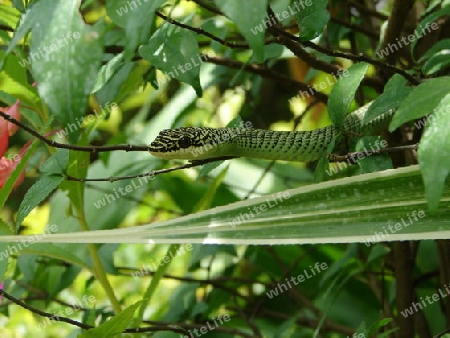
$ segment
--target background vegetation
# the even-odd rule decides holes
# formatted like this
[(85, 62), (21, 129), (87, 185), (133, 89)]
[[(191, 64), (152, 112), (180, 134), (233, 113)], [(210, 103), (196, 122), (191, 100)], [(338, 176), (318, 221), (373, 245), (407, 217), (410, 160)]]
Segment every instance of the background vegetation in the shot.
[[(13, 0), (0, 3), (1, 114), (21, 119), (23, 127), (14, 133), (0, 124), (1, 236), (43, 234), (31, 241), (14, 242), (4, 236), (0, 244), (0, 276), (2, 292), (0, 323), (1, 337), (119, 336), (192, 337), (431, 337), (450, 329), (449, 231), (450, 187), (446, 178), (450, 169), (449, 106), (449, 1), (372, 1), (334, 0), (220, 1), (73, 0), (31, 1)], [(372, 117), (394, 107), (399, 109), (383, 137), (391, 147), (407, 146), (404, 150), (371, 156), (355, 165), (329, 164), (325, 157), (317, 163), (291, 163), (246, 159), (229, 160), (215, 168), (196, 164), (169, 171), (180, 163), (155, 159), (144, 150), (162, 129), (184, 126), (224, 127), (238, 116), (256, 128), (279, 130), (308, 130), (339, 122), (348, 112), (373, 100)], [(358, 243), (403, 220), (410, 223), (401, 230), (366, 244)], [(244, 214), (265, 203), (267, 211), (233, 224)], [(347, 151), (361, 151), (378, 137), (366, 137)], [(305, 277), (298, 285), (287, 284), (292, 276)], [(422, 211), (425, 217), (409, 222), (414, 212)], [(149, 176), (115, 180), (149, 171)], [(283, 196), (275, 207), (268, 204), (275, 196)], [(423, 305), (407, 315), (414, 301)], [(135, 145), (134, 151), (125, 152), (123, 144)], [(49, 231), (67, 236), (50, 237)], [(104, 178), (105, 182), (82, 180)]]

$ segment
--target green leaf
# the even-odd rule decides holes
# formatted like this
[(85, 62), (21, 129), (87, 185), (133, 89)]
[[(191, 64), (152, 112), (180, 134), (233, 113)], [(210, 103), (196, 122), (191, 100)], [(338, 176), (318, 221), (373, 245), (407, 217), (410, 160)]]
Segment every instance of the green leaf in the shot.
[[(139, 312), (136, 320), (134, 321), (133, 326), (139, 327), (144, 319), (144, 315), (149, 303), (164, 275), (169, 266), (172, 262), (172, 259), (168, 259), (170, 260), (165, 264), (161, 264), (160, 262), (158, 267), (154, 274), (141, 302), (142, 303), (139, 308)], [(181, 244), (171, 244), (164, 258), (163, 262), (165, 262), (165, 258), (173, 258), (177, 256), (177, 252), (180, 248)]]
[(24, 253), (40, 255), (57, 259), (73, 264), (83, 268), (88, 268), (86, 262), (79, 258), (78, 258), (76, 254), (68, 249), (64, 248), (62, 245), (58, 245), (50, 243), (40, 243), (41, 239), (46, 237), (48, 234), (48, 232), (44, 232), (43, 234), (37, 234), (32, 237), (35, 242), (28, 242), (31, 244), (22, 250), (23, 254)]
[(157, 91), (159, 89), (159, 85), (157, 75), (156, 68), (153, 66), (151, 66), (145, 74), (144, 77), (146, 83), (150, 83)]
[[(99, 90), (94, 93), (100, 105), (103, 105), (109, 102), (120, 102), (129, 96), (132, 91), (136, 90), (136, 87), (143, 81), (138, 77), (142, 77), (138, 68), (134, 62), (131, 62), (118, 65), (119, 69), (112, 76), (109, 80), (105, 82)], [(99, 88), (95, 88), (96, 91)]]
[[(223, 244), (251, 244), (255, 245), (333, 243), (353, 243), (357, 242), (374, 243), (380, 241), (375, 234), (387, 231), (389, 226), (395, 222), (401, 227), (382, 238), (383, 241), (434, 239), (448, 238), (450, 234), (450, 220), (447, 215), (450, 204), (450, 182), (446, 182), (442, 195), (441, 206), (436, 213), (426, 213), (427, 201), (424, 195), (424, 186), (419, 166), (411, 166), (404, 168), (360, 175), (316, 184), (243, 201), (169, 220), (130, 228), (48, 235), (41, 241), (56, 243), (182, 243)], [(29, 236), (1, 236), (0, 242), (22, 241)]]
[(120, 53), (114, 57), (105, 64), (100, 70), (95, 81), (91, 94), (95, 93), (105, 86), (105, 85), (117, 72), (121, 67), (123, 63), (123, 53)]
[(415, 37), (411, 44), (411, 54), (414, 60), (414, 51), (415, 47), (419, 40), (420, 39), (416, 37), (423, 37), (430, 33), (432, 33), (435, 29), (439, 29), (439, 24), (436, 22), (441, 16), (450, 15), (450, 6), (444, 7), (426, 16), (420, 23), (415, 30), (413, 34)]
[[(33, 24), (30, 54), (27, 61), (31, 63), (34, 78), (38, 84), (38, 89), (40, 96), (60, 122), (65, 125), (73, 123), (84, 114), (88, 96), (91, 91), (99, 69), (102, 57), (102, 27), (92, 28), (85, 24), (78, 10), (79, 0), (56, 0), (51, 2), (43, 1), (38, 2), (31, 9), (33, 13)], [(75, 143), (79, 133), (79, 129), (69, 135), (69, 139)], [(42, 20), (42, 18), (52, 16), (52, 20)]]
[(385, 245), (381, 244), (376, 244), (374, 245), (373, 245), (367, 259), (366, 264), (368, 265), (372, 262), (383, 256), (387, 255), (390, 251)]
[(239, 30), (248, 42), (253, 51), (255, 62), (264, 62), (264, 49), (265, 27), (265, 21), (269, 20), (266, 16), (267, 0), (250, 1), (230, 0), (215, 0), (217, 7), (231, 20), (235, 23)]
[(37, 139), (33, 141), (33, 142), (26, 153), (19, 162), (14, 170), (9, 177), (0, 191), (0, 209), (2, 209), (9, 195), (13, 188), (13, 187), (19, 176), (24, 169), (27, 162), (36, 149), (36, 148), (39, 143)]
[[(5, 242), (6, 243), (0, 243), (0, 282), (4, 280), (5, 279), (4, 277), (8, 267), (9, 262), (8, 255), (9, 255), (8, 250), (9, 244)], [(0, 217), (0, 236), (7, 235), (11, 235), (11, 231), (6, 223)]]
[(286, 47), (280, 45), (274, 44), (269, 44), (271, 45), (267, 45), (264, 47), (265, 51), (265, 57), (264, 61), (282, 59), (282, 55), (285, 50), (286, 52)]
[(44, 176), (39, 180), (27, 191), (19, 208), (16, 221), (16, 227), (19, 227), (22, 222), (28, 214), (55, 190), (64, 179), (63, 176), (50, 175), (48, 176)]
[(295, 330), (297, 326), (297, 322), (299, 319), (301, 315), (297, 314), (298, 315), (293, 315), (291, 318), (287, 319), (283, 322), (279, 326), (273, 334), (273, 337), (292, 337), (292, 333), (296, 331)]
[(150, 37), (154, 27), (154, 22), (155, 12), (166, 0), (159, 0), (132, 2), (128, 0), (106, 1), (106, 8), (108, 16), (121, 27), (125, 28), (126, 36), (125, 40), (126, 44), (124, 55), (125, 59), (129, 60), (135, 53), (136, 48), (147, 41)]
[(423, 65), (422, 70), (424, 74), (429, 75), (436, 73), (443, 70), (450, 65), (450, 59), (449, 55), (450, 53), (450, 49), (445, 49), (435, 54)]
[(201, 168), (199, 172), (199, 174), (197, 178), (197, 181), (202, 178), (207, 176), (211, 171), (218, 167), (223, 163), (226, 161), (224, 160), (219, 160), (221, 161), (216, 161), (204, 164)]
[(0, 20), (8, 25), (9, 27), (14, 28), (16, 27), (18, 22), (20, 18), (20, 12), (16, 9), (10, 6), (4, 5), (6, 4), (1, 3), (0, 6)]
[(389, 127), (389, 131), (393, 131), (404, 123), (420, 118), (432, 112), (443, 98), (450, 92), (450, 77), (443, 77), (439, 78), (431, 79), (414, 88), (402, 103), (392, 120)]
[(193, 212), (196, 212), (210, 208), (213, 200), (216, 195), (217, 191), (217, 190), (224, 179), (226, 175), (228, 169), (227, 165), (220, 173), (216, 178), (212, 181), (203, 197), (198, 203), (193, 210)]
[[(85, 152), (70, 151), (70, 164), (67, 170), (67, 175), (74, 177), (81, 178), (85, 178), (89, 167), (90, 153)], [(75, 207), (81, 214), (84, 206), (84, 198), (85, 186), (81, 182), (71, 181), (66, 180), (61, 184), (60, 188), (69, 192), (68, 196)], [(87, 134), (83, 134), (83, 137), (87, 138)]]
[(356, 258), (358, 254), (358, 246), (354, 244), (350, 244), (341, 259), (335, 261), (331, 266), (330, 265), (322, 275), (320, 281), (320, 285), (322, 286), (326, 284), (328, 280), (338, 278), (340, 274), (342, 274), (343, 270), (347, 268)]
[(427, 122), (427, 126), (421, 140), (418, 153), (419, 162), (422, 172), (425, 188), (425, 194), (429, 204), (430, 210), (436, 211), (445, 186), (445, 181), (450, 171), (450, 137), (448, 131), (448, 127), (450, 124), (450, 114), (447, 113), (443, 114), (437, 112), (446, 111), (446, 108), (450, 106), (450, 95), (446, 95), (435, 109), (436, 113), (430, 116)]
[(382, 94), (377, 97), (372, 103), (364, 116), (363, 123), (366, 123), (379, 116), (391, 109), (399, 107), (401, 103), (410, 92), (411, 92), (412, 88), (407, 86), (407, 81), (400, 74), (396, 74), (390, 78), (385, 87)]
[(57, 149), (55, 153), (46, 160), (39, 168), (42, 173), (49, 174), (61, 174), (65, 172), (68, 166), (69, 162), (69, 149)]
[(16, 8), (21, 12), (25, 12), (25, 8), (23, 3), (22, 0), (12, 0), (12, 3), (15, 7)]
[(381, 328), (393, 321), (393, 319), (391, 318), (383, 318), (376, 322), (369, 328), (369, 333), (368, 331), (367, 337), (371, 337), (376, 334), (379, 330)]
[(324, 31), (325, 27), (330, 19), (330, 15), (326, 8), (328, 4), (328, 0), (305, 0), (307, 1), (295, 2), (294, 3), (297, 15), (296, 16), (297, 22), (299, 29), (299, 39), (302, 41), (308, 41), (313, 39), (319, 36)]
[(165, 81), (174, 78), (191, 85), (195, 90), (199, 98), (202, 94), (202, 90), (199, 77), (202, 60), (195, 34), (190, 31), (182, 31), (173, 33), (168, 35), (168, 29), (161, 28), (157, 32), (150, 40), (148, 44), (139, 49), (139, 54), (144, 58), (150, 62), (157, 68), (164, 72)]
[(389, 155), (385, 153), (379, 154), (369, 154), (372, 152), (382, 149), (384, 144), (388, 145), (379, 137), (373, 136), (365, 136), (357, 141), (355, 151), (364, 153), (368, 155), (358, 161), (358, 164), (362, 173), (367, 173), (385, 170), (393, 168), (392, 161)]
[(442, 51), (442, 50), (446, 50), (450, 49), (450, 39), (446, 38), (448, 39), (443, 39), (434, 44), (426, 53), (422, 55), (418, 62), (423, 62), (431, 58), (436, 54)]
[(19, 24), (14, 33), (14, 35), (10, 42), (2, 59), (0, 59), (0, 70), (2, 70), (4, 66), (5, 59), (13, 50), (17, 45), (23, 38), (31, 28), (33, 26), (35, 18), (34, 13), (31, 9), (36, 5), (32, 4), (33, 5), (29, 6), (30, 10), (23, 14), (20, 19)]
[(109, 320), (97, 327), (89, 330), (78, 336), (81, 338), (88, 338), (107, 337), (111, 337), (116, 334), (118, 334), (125, 330), (129, 325), (132, 320), (134, 314), (137, 309), (141, 305), (142, 301), (139, 301), (128, 307), (118, 314)]
[[(23, 61), (12, 53), (6, 60), (3, 71), (0, 74), (0, 89), (22, 101), (33, 108), (37, 108), (40, 100), (37, 95), (36, 89), (29, 84), (28, 83), (26, 68), (20, 66)], [(0, 58), (6, 54), (2, 51), (0, 51)]]
[(358, 87), (364, 77), (368, 67), (368, 63), (361, 62), (353, 65), (348, 69), (349, 75), (345, 77), (340, 77), (330, 94), (328, 100), (329, 114), (331, 119), (336, 126), (341, 127), (345, 118), (346, 117)]
[(328, 146), (326, 152), (326, 154), (320, 158), (316, 166), (316, 168), (314, 174), (314, 181), (317, 182), (321, 182), (326, 180), (333, 174), (333, 170), (328, 170), (330, 166), (330, 165), (327, 154), (331, 154), (335, 147), (336, 141), (337, 140), (333, 139)]

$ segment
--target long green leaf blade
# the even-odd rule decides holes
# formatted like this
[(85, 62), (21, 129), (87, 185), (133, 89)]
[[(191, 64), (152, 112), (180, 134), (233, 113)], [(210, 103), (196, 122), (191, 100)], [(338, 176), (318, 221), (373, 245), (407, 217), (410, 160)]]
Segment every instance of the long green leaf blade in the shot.
[[(163, 222), (159, 222), (138, 227), (121, 229), (49, 235), (42, 240), (48, 242), (81, 243), (193, 243), (216, 244), (291, 244), (336, 243), (368, 242), (403, 240), (434, 239), (448, 238), (450, 234), (450, 221), (447, 210), (450, 206), (450, 186), (449, 182), (444, 186), (441, 202), (441, 208), (435, 213), (429, 215), (421, 174), (418, 165), (399, 169), (361, 175), (317, 184), (231, 204)], [(26, 236), (2, 236), (0, 241), (18, 241), (26, 238)]]

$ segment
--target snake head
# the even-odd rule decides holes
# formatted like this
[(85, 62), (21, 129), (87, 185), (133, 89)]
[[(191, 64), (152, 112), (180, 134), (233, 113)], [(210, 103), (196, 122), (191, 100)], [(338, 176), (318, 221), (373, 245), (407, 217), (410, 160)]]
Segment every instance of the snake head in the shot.
[(217, 148), (217, 140), (215, 139), (213, 130), (216, 129), (208, 128), (182, 127), (182, 128), (162, 130), (153, 142), (149, 145), (149, 152), (153, 155), (160, 158), (169, 159), (201, 160), (203, 159), (210, 158), (210, 154)]

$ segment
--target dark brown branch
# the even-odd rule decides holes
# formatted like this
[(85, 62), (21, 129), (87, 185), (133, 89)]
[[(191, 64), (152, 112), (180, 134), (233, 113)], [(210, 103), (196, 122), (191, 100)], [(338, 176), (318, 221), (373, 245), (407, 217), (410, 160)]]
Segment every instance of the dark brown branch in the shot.
[(307, 92), (313, 93), (312, 95), (318, 100), (324, 103), (327, 103), (328, 96), (322, 93), (315, 90), (309, 86), (301, 82), (296, 81), (293, 79), (277, 72), (259, 65), (251, 64), (244, 63), (233, 59), (229, 59), (217, 56), (213, 57), (205, 55), (201, 57), (207, 62), (225, 66), (239, 70), (244, 69), (251, 73), (257, 74), (265, 78), (269, 78), (279, 82), (284, 85), (289, 86), (295, 89), (300, 90)]
[[(279, 42), (284, 45), (294, 53), (298, 57), (306, 62), (312, 67), (330, 74), (338, 74), (342, 69), (339, 67), (320, 60), (305, 51), (296, 37), (286, 32), (280, 27), (269, 27), (266, 29), (278, 38), (278, 40), (266, 39), (265, 44), (269, 44)], [(363, 61), (386, 69), (394, 73), (401, 74), (413, 84), (418, 84), (418, 80), (408, 74), (404, 71), (393, 66), (380, 61), (374, 60), (362, 54), (358, 55), (347, 53), (332, 51), (310, 42), (301, 43), (308, 47), (330, 56), (346, 58), (355, 61)], [(215, 41), (233, 49), (249, 49), (248, 43), (238, 43), (227, 40), (221, 39), (199, 28), (192, 27), (181, 23), (166, 16), (158, 12), (154, 12), (160, 17), (170, 23), (180, 27), (208, 37)], [(383, 84), (380, 80), (369, 78), (364, 78), (363, 83), (381, 91)], [(310, 89), (307, 85), (303, 90), (307, 91)], [(322, 97), (321, 101), (325, 102)], [(341, 24), (346, 23), (341, 21)], [(372, 35), (376, 35), (374, 32)]]
[(365, 6), (359, 2), (361, 0), (350, 0), (349, 3), (360, 12), (377, 18), (382, 20), (386, 20), (389, 18), (385, 14), (377, 12), (377, 11), (370, 9)]
[(53, 314), (39, 310), (39, 309), (32, 307), (26, 304), (20, 300), (10, 295), (3, 290), (0, 289), (0, 294), (14, 303), (22, 307), (23, 308), (28, 310), (43, 317), (49, 318), (51, 320), (65, 322), (76, 326), (86, 330), (93, 328), (93, 326), (76, 321), (69, 318), (64, 317)]
[[(414, 77), (403, 70), (394, 66), (381, 61), (375, 60), (361, 53), (358, 55), (331, 50), (310, 42), (299, 42), (298, 38), (293, 35), (278, 28), (274, 28), (277, 34), (287, 38), (296, 43), (297, 45), (290, 43), (288, 44), (294, 49), (292, 50), (295, 54), (294, 50), (300, 54), (298, 56), (310, 64), (313, 67), (326, 72), (337, 74), (337, 71), (341, 69), (336, 66), (332, 66), (316, 59), (311, 59), (311, 56), (301, 48), (301, 44), (329, 56), (345, 58), (354, 61), (358, 61), (365, 62), (384, 69), (394, 74), (396, 73), (401, 75), (412, 84), (417, 85), (420, 83), (420, 79)], [(362, 82), (373, 87), (378, 87), (382, 85), (381, 81), (369, 78), (365, 78)], [(310, 63), (310, 61), (314, 61), (314, 63)], [(305, 57), (309, 59), (303, 59)]]
[(173, 19), (168, 17), (161, 13), (157, 11), (156, 10), (155, 14), (166, 21), (172, 24), (185, 29), (195, 32), (196, 34), (203, 35), (221, 44), (231, 48), (233, 49), (237, 48), (238, 49), (248, 49), (249, 47), (248, 43), (238, 43), (229, 41), (222, 39), (221, 39), (210, 33), (200, 28), (196, 28), (179, 22)]
[(376, 154), (384, 153), (401, 152), (407, 150), (418, 150), (418, 144), (414, 144), (410, 145), (400, 146), (388, 148), (382, 148), (375, 151), (352, 152), (345, 155), (340, 155), (332, 154), (328, 155), (329, 162), (347, 162), (352, 164), (356, 164), (359, 160), (358, 157), (363, 156), (363, 158)]
[[(298, 57), (307, 63), (312, 67), (330, 74), (338, 74), (342, 69), (339, 67), (318, 59), (304, 50), (301, 45), (308, 47), (330, 56), (343, 58), (355, 61), (366, 62), (386, 70), (393, 74), (400, 74), (412, 84), (416, 85), (420, 84), (420, 80), (412, 76), (403, 70), (384, 62), (376, 60), (362, 54), (357, 55), (350, 53), (346, 53), (337, 51), (333, 51), (308, 41), (304, 42), (300, 42), (297, 37), (285, 31), (280, 27), (271, 26), (266, 29), (278, 38), (278, 42), (284, 45)], [(235, 49), (249, 49), (248, 43), (237, 43), (218, 38), (212, 34), (207, 32), (202, 29), (183, 24), (166, 16), (158, 12), (154, 12), (160, 17), (170, 23), (208, 37), (215, 41), (220, 43), (225, 46)], [(381, 93), (383, 86), (383, 82), (378, 79), (366, 77), (363, 81), (364, 84), (376, 89)], [(305, 85), (300, 90), (308, 91), (311, 88)], [(324, 98), (319, 98), (320, 94), (313, 94), (321, 101), (325, 103)], [(268, 39), (265, 43), (267, 44), (274, 43), (274, 40)], [(223, 15), (220, 11), (215, 13)]]
[[(94, 328), (93, 326), (76, 321), (66, 317), (58, 316), (57, 315), (42, 311), (36, 308), (30, 306), (18, 299), (10, 295), (6, 292), (0, 288), (0, 296), (3, 296), (14, 303), (34, 313), (47, 318), (54, 321), (65, 322), (86, 330)], [(193, 324), (177, 323), (177, 325), (183, 327), (184, 329), (173, 327), (174, 323), (159, 323), (159, 325), (154, 324), (150, 327), (138, 328), (129, 328), (123, 331), (125, 333), (153, 332), (164, 331), (168, 331), (183, 334), (188, 334), (187, 330), (193, 328), (200, 328), (206, 325), (202, 324)], [(215, 329), (222, 332), (236, 334), (246, 338), (251, 338), (252, 336), (245, 333), (236, 329), (223, 327), (216, 327)]]
[(302, 60), (312, 67), (330, 74), (338, 74), (341, 69), (337, 66), (331, 64), (327, 62), (322, 61), (318, 59), (314, 56), (305, 51), (300, 44), (295, 40), (297, 38), (281, 29), (280, 25), (273, 12), (269, 7), (268, 11), (268, 16), (272, 18), (278, 25), (267, 27), (267, 31), (279, 39), (279, 43), (286, 47)]
[(411, 254), (410, 243), (408, 240), (403, 242), (398, 242), (394, 243), (394, 254), (396, 286), (396, 305), (398, 313), (396, 320), (399, 328), (397, 332), (397, 337), (414, 337), (414, 315), (405, 317), (399, 312), (410, 307), (414, 300), (413, 277), (413, 271), (414, 261)]
[(361, 33), (373, 39), (378, 39), (379, 35), (379, 34), (368, 29), (362, 26), (343, 20), (339, 18), (332, 17), (330, 20), (342, 26), (349, 28), (353, 31), (356, 31)]
[(434, 336), (433, 338), (439, 338), (443, 337), (446, 333), (450, 333), (450, 328), (447, 329)]
[(84, 179), (86, 178), (73, 177), (68, 175), (64, 177), (69, 181), (86, 182), (112, 182), (142, 177), (155, 176), (173, 171), (185, 169), (201, 165), (212, 162), (226, 160), (231, 159), (237, 157), (220, 157), (218, 158), (214, 158), (206, 160), (198, 161), (193, 161), (189, 163), (175, 167), (157, 170), (152, 171), (147, 173), (134, 175), (115, 177)]
[[(414, 5), (415, 0), (395, 0), (392, 6), (392, 11), (389, 17), (383, 43), (382, 44), (382, 48), (386, 48), (390, 43), (395, 43), (396, 38), (400, 36), (407, 17), (409, 12)], [(397, 59), (397, 53), (389, 53), (386, 58), (386, 59), (389, 64), (395, 64)]]
[[(321, 332), (332, 332), (337, 331), (347, 336), (352, 336), (355, 332), (354, 328), (350, 328), (340, 324), (333, 323), (329, 323), (326, 320), (323, 324)], [(267, 308), (263, 308), (262, 310), (258, 312), (258, 317), (263, 319), (267, 319), (274, 320), (281, 319), (286, 321), (292, 319), (292, 316), (286, 314), (279, 311), (268, 310)], [(310, 318), (306, 316), (302, 316), (294, 321), (300, 327), (309, 327), (313, 329), (317, 328), (320, 324), (320, 320), (315, 318)], [(235, 307), (228, 307), (229, 310), (236, 311)], [(250, 312), (254, 309), (248, 308), (243, 311)]]
[(2, 117), (8, 121), (22, 128), (30, 134), (35, 137), (52, 147), (79, 151), (92, 153), (105, 152), (111, 151), (120, 150), (128, 152), (135, 151), (147, 151), (149, 150), (148, 146), (123, 145), (105, 146), (81, 146), (65, 144), (61, 143), (48, 139), (40, 134), (36, 131), (10, 116), (0, 111), (0, 117)]

